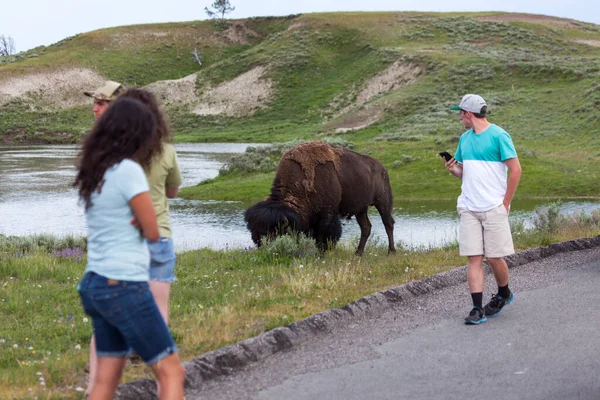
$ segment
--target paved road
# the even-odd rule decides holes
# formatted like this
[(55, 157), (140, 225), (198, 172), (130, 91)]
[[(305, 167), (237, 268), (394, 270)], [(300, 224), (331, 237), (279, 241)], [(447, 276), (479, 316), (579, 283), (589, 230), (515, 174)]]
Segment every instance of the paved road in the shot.
[[(344, 328), (305, 343), (289, 352), (281, 353), (227, 377), (206, 382), (201, 390), (187, 393), (185, 399), (345, 399), (465, 399), (469, 398), (498, 399), (600, 399), (600, 248), (562, 254), (511, 269), (511, 286), (516, 295), (515, 301), (498, 316), (479, 326), (466, 326), (461, 322), (471, 306), (466, 283), (411, 300), (377, 317), (363, 318)], [(492, 276), (487, 274), (485, 298), (491, 294), (494, 286)]]

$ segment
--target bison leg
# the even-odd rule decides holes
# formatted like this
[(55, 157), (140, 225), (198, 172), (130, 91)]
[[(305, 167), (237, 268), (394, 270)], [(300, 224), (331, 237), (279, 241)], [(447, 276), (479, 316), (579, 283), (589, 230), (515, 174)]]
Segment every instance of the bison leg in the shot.
[(366, 242), (371, 232), (371, 228), (372, 226), (368, 217), (367, 208), (356, 215), (356, 219), (360, 227), (361, 235), (358, 247), (355, 254), (361, 255), (363, 254)]
[(388, 250), (388, 254), (395, 254), (396, 252), (393, 235), (394, 220), (392, 216), (391, 209), (391, 203), (385, 206), (381, 205), (375, 205), (382, 219), (386, 232), (388, 239), (389, 245)]
[(341, 237), (342, 229), (338, 214), (330, 212), (322, 212), (313, 219), (313, 225), (311, 231), (312, 236), (315, 240), (318, 248), (322, 253), (330, 247), (334, 247)]

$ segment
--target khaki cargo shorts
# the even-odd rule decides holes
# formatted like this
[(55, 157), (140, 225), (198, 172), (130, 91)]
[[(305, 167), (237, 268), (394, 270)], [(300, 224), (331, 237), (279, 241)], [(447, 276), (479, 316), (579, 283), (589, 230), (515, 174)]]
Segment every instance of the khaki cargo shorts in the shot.
[(458, 211), (460, 219), (459, 228), (459, 252), (461, 256), (468, 256), (483, 255), (489, 258), (500, 258), (514, 253), (514, 247), (508, 218), (508, 214), (503, 204), (486, 212), (476, 212), (470, 211), (465, 208), (459, 207)]

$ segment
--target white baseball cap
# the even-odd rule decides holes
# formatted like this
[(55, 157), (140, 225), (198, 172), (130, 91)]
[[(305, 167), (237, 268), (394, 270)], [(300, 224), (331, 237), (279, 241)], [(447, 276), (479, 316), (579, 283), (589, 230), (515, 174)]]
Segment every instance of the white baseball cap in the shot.
[(475, 113), (482, 114), (486, 114), (487, 110), (487, 105), (485, 101), (481, 96), (474, 94), (467, 94), (463, 96), (459, 106), (450, 106), (450, 110), (460, 110)]

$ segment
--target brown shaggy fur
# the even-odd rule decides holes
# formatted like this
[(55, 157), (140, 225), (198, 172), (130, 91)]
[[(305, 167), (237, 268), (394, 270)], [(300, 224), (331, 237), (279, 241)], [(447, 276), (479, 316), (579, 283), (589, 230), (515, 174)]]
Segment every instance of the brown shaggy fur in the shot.
[(300, 164), (306, 178), (303, 182), (303, 185), (308, 192), (314, 192), (315, 174), (315, 169), (317, 165), (332, 162), (339, 175), (340, 165), (340, 157), (343, 153), (343, 149), (333, 147), (325, 142), (319, 141), (313, 141), (299, 144), (283, 154), (282, 159), (292, 160)]

